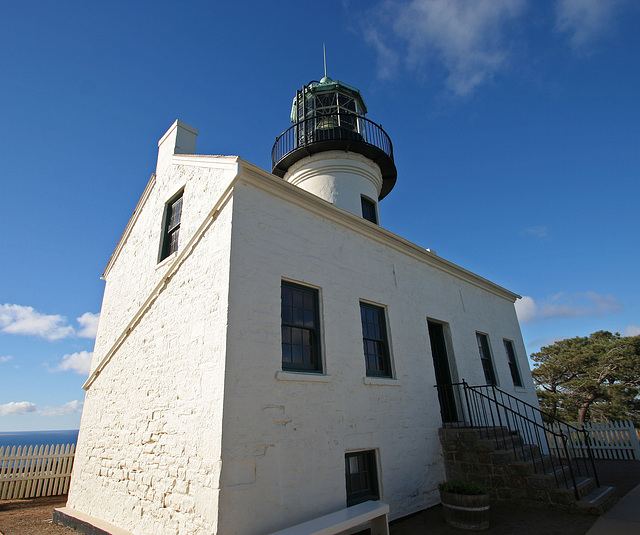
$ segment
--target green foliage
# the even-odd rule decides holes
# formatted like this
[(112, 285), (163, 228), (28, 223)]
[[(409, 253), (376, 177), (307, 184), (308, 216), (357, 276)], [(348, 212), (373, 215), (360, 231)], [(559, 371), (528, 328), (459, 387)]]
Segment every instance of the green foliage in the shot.
[(442, 491), (456, 494), (471, 495), (483, 495), (488, 493), (485, 488), (475, 483), (461, 480), (454, 480), (448, 481), (439, 484), (439, 489)]
[(538, 390), (538, 397), (542, 409), (560, 419), (581, 424), (588, 421), (611, 420), (632, 420), (636, 426), (640, 426), (640, 336), (625, 337), (605, 331), (599, 331), (587, 337), (577, 337), (559, 341), (531, 355), (534, 362), (533, 378)]

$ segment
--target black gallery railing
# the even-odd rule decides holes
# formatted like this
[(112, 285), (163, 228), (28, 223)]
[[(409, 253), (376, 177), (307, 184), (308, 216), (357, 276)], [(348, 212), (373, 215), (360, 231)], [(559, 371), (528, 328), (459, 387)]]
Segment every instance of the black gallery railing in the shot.
[[(436, 386), (442, 411), (444, 425), (450, 427), (470, 427), (478, 429), (488, 438), (495, 440), (497, 446), (503, 450), (512, 451), (517, 461), (531, 461), (535, 474), (553, 474), (557, 488), (573, 489), (576, 499), (579, 499), (578, 486), (578, 477), (593, 477), (597, 486), (600, 486), (590, 445), (588, 432), (577, 428), (504, 391), (493, 385), (472, 386), (463, 381), (459, 383)], [(452, 421), (451, 414), (456, 414), (456, 422)], [(500, 427), (507, 432), (496, 432)], [(513, 440), (519, 436), (521, 440)]]
[(272, 150), (272, 168), (276, 166), (286, 155), (296, 150), (315, 143), (330, 142), (334, 141), (362, 143), (376, 148), (382, 151), (393, 161), (393, 150), (391, 140), (382, 127), (359, 115), (343, 113), (317, 115), (296, 123), (277, 138)]

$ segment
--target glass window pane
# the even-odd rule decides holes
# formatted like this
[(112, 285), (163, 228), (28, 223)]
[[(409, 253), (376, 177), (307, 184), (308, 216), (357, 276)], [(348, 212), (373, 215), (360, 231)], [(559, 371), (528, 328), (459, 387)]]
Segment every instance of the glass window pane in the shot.
[(301, 345), (302, 343), (302, 332), (300, 329), (296, 328), (291, 328), (291, 338), (292, 344), (297, 345)]
[(282, 329), (282, 342), (285, 343), (291, 343), (291, 328), (287, 326), (283, 326)]
[(292, 305), (292, 291), (290, 288), (283, 286), (281, 290), (281, 294), (282, 304), (286, 306), (288, 306)]
[(309, 292), (305, 292), (304, 294), (303, 303), (303, 307), (308, 310), (313, 310), (314, 308), (314, 294), (313, 294)]
[(314, 321), (314, 314), (312, 310), (305, 310), (304, 313), (304, 326), (307, 327), (313, 327)]
[(292, 362), (295, 364), (302, 364), (303, 362), (303, 353), (302, 348), (303, 347), (294, 345), (293, 347), (292, 345)]
[(283, 362), (287, 362), (287, 363), (291, 362), (291, 346), (288, 344), (283, 343), (282, 346), (282, 358)]

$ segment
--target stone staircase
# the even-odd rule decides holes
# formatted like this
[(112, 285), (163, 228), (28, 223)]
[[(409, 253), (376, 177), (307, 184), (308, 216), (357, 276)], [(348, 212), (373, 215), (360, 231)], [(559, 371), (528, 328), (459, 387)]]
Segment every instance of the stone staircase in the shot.
[(575, 491), (571, 470), (567, 461), (541, 452), (538, 446), (525, 443), (519, 433), (510, 431), (503, 427), (485, 427), (481, 428), (465, 427), (444, 427), (439, 430), (445, 464), (447, 480), (460, 479), (475, 482), (489, 489), (492, 500), (516, 502), (529, 505), (548, 506), (569, 509), (579, 513), (600, 515), (612, 507), (618, 499), (616, 489), (612, 487), (597, 486), (594, 477), (580, 476), (580, 460), (573, 461), (573, 476), (575, 480)]

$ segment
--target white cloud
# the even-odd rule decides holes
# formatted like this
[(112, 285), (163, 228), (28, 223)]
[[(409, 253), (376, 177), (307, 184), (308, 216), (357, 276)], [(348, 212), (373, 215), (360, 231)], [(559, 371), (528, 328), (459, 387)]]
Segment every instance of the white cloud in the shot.
[(36, 405), (33, 403), (25, 401), (20, 402), (11, 402), (1, 405), (0, 406), (0, 416), (15, 415), (20, 415), (30, 413), (36, 411)]
[[(447, 85), (454, 94), (462, 96), (472, 93), (478, 86), (487, 81), (508, 63), (509, 49), (503, 44), (506, 25), (523, 14), (527, 6), (525, 0), (476, 0), (472, 2), (465, 0), (411, 0), (410, 2), (390, 1), (381, 3), (377, 11), (378, 20), (376, 24), (380, 31), (373, 31), (370, 25), (364, 30), (365, 40), (375, 48), (379, 55), (379, 75), (384, 78), (389, 72), (389, 66), (399, 54), (387, 44), (394, 38), (405, 44), (407, 65), (411, 68), (418, 68), (429, 62), (435, 61), (443, 65), (448, 73)], [(386, 44), (383, 39), (383, 28), (387, 30)]]
[(0, 308), (0, 332), (19, 335), (35, 335), (52, 341), (75, 336), (86, 338), (95, 338), (100, 315), (88, 312), (76, 319), (80, 327), (77, 332), (67, 321), (66, 317), (59, 315), (50, 315), (39, 313), (32, 307), (13, 304), (2, 304)]
[(621, 303), (614, 297), (610, 295), (600, 295), (594, 292), (584, 292), (569, 294), (563, 292), (550, 297), (539, 303), (529, 296), (525, 296), (520, 300), (516, 302), (516, 309), (520, 322), (524, 324), (543, 321), (554, 318), (566, 318), (588, 316), (599, 316), (616, 313), (622, 309)]
[(9, 355), (5, 356), (0, 356), (0, 363), (4, 363), (9, 361), (13, 359), (13, 357)]
[(568, 33), (571, 46), (575, 49), (582, 48), (601, 36), (610, 26), (615, 13), (622, 3), (617, 0), (558, 0), (556, 6), (556, 26), (559, 32)]
[(535, 227), (530, 227), (526, 229), (525, 228), (525, 233), (540, 238), (544, 238), (548, 237), (549, 231), (548, 227), (544, 226), (537, 226)]
[(516, 301), (515, 306), (517, 315), (520, 322), (524, 324), (529, 323), (533, 321), (537, 314), (538, 308), (533, 298), (529, 296), (523, 296), (522, 298)]
[(377, 72), (379, 77), (383, 79), (389, 79), (396, 73), (399, 62), (399, 57), (397, 52), (385, 44), (384, 40), (379, 30), (372, 25), (368, 25), (363, 30), (364, 37), (365, 41), (375, 49), (377, 53)]
[(631, 324), (624, 328), (623, 330), (623, 336), (635, 336), (640, 335), (640, 326)]
[(62, 358), (62, 362), (56, 367), (54, 371), (72, 371), (80, 375), (88, 375), (90, 371), (91, 362), (93, 354), (92, 352), (82, 351), (71, 354), (64, 355)]
[(77, 400), (75, 400), (66, 403), (59, 407), (55, 408), (51, 407), (46, 407), (38, 413), (44, 416), (61, 416), (73, 414), (82, 412), (83, 403)]
[(94, 339), (96, 336), (99, 318), (99, 314), (89, 313), (91, 312), (87, 312), (78, 318), (77, 317), (77, 322), (80, 324), (81, 328), (76, 334), (80, 337)]
[(22, 415), (30, 413), (37, 413), (40, 415), (49, 417), (52, 416), (63, 416), (82, 412), (83, 402), (76, 400), (65, 403), (59, 407), (47, 407), (38, 411), (35, 403), (25, 401), (21, 402), (10, 402), (0, 406), (0, 416), (17, 415)]
[(66, 324), (66, 318), (59, 315), (48, 315), (37, 312), (31, 307), (12, 304), (4, 304), (0, 306), (0, 331), (11, 334), (26, 335), (36, 335), (51, 340), (56, 340), (72, 336), (74, 333), (74, 328)]

